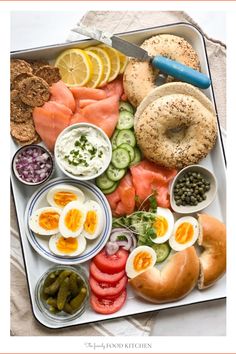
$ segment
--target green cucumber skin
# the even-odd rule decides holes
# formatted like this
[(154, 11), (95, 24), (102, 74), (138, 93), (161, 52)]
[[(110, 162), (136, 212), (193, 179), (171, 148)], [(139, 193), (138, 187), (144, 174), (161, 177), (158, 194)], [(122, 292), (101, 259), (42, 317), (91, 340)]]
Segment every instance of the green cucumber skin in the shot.
[[(111, 161), (114, 166), (119, 169), (123, 169), (129, 166), (130, 160), (130, 156), (127, 150), (123, 149), (118, 147), (118, 148), (113, 151), (112, 155), (112, 159)], [(123, 159), (124, 160), (119, 159), (119, 154)]]
[(120, 144), (126, 143), (132, 146), (133, 148), (136, 144), (136, 139), (133, 131), (129, 129), (123, 129), (125, 130), (121, 130), (118, 135), (116, 141), (118, 148)]
[[(118, 169), (111, 164), (110, 164), (107, 170), (106, 169), (106, 174), (109, 180), (110, 179), (112, 181), (116, 182), (123, 178), (126, 172), (126, 169)], [(118, 176), (116, 178), (112, 171), (113, 169), (118, 171), (117, 172)]]

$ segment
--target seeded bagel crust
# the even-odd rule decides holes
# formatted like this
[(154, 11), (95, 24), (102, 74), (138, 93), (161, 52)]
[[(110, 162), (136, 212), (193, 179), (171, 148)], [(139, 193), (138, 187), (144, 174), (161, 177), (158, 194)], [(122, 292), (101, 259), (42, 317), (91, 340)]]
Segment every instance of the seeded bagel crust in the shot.
[[(197, 54), (190, 44), (184, 39), (180, 37), (168, 34), (162, 34), (150, 38), (144, 41), (141, 47), (147, 51), (150, 56), (161, 55), (177, 61), (190, 67), (196, 70), (200, 70), (200, 62)], [(124, 90), (130, 102), (136, 107), (139, 105), (146, 95), (156, 87), (155, 80), (159, 72), (158, 70), (153, 69), (152, 65), (147, 62), (142, 62), (136, 59), (130, 59), (124, 73)], [(170, 82), (174, 80), (172, 76), (167, 76), (166, 82)]]
[(142, 102), (138, 108), (135, 115), (135, 131), (138, 144), (144, 155), (148, 159), (164, 167), (180, 169), (188, 165), (197, 163), (208, 154), (213, 147), (215, 143), (217, 135), (217, 122), (215, 113), (211, 102), (202, 92), (191, 85), (184, 83), (177, 82), (163, 85), (153, 90)]

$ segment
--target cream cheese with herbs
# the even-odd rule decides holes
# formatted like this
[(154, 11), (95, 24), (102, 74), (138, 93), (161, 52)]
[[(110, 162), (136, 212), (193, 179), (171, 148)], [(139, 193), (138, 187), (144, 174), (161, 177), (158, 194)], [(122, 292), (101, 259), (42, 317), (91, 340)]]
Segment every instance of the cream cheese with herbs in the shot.
[(108, 158), (109, 160), (110, 148), (108, 143), (103, 136), (97, 129), (90, 127), (79, 127), (71, 130), (64, 134), (57, 143), (57, 147), (55, 152), (56, 156), (59, 160), (62, 167), (67, 171), (72, 174), (76, 176), (90, 176), (97, 175), (104, 167), (104, 165), (109, 163)]

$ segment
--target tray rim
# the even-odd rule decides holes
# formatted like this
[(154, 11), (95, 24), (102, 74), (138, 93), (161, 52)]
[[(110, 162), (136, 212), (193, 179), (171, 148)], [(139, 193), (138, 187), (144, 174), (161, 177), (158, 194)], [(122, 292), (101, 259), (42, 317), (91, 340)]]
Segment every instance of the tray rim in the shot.
[[(73, 324), (65, 326), (56, 327), (56, 328), (48, 326), (40, 321), (35, 313), (31, 296), (29, 281), (28, 270), (26, 264), (26, 260), (25, 255), (19, 223), (15, 200), (16, 200), (13, 190), (12, 176), (10, 180), (11, 193), (13, 200), (16, 217), (17, 226), (19, 231), (19, 236), (23, 260), (25, 271), (27, 286), (29, 294), (31, 308), (33, 315), (37, 322), (44, 327), (50, 329), (54, 329), (54, 330), (73, 327), (78, 326), (84, 326), (89, 324), (94, 323), (118, 319), (122, 318), (129, 315), (124, 315), (113, 318), (106, 318), (79, 324)], [(181, 25), (194, 28), (199, 34), (201, 38), (203, 43), (207, 67), (210, 78), (212, 83), (212, 79), (208, 56), (205, 39), (203, 32), (196, 26), (190, 23), (181, 21), (164, 25), (148, 27), (140, 29), (123, 32), (115, 33), (118, 35), (133, 34), (145, 31), (149, 31), (166, 27), (166, 28)], [(25, 52), (29, 53), (37, 50), (55, 48), (59, 46), (74, 44), (80, 44), (88, 41), (92, 39), (87, 38), (85, 39), (68, 42), (59, 43), (50, 45), (36, 47), (25, 49), (20, 50), (10, 51), (10, 55), (15, 55), (20, 54)], [(216, 114), (220, 144), (222, 151), (225, 170), (227, 166), (227, 161), (219, 118), (213, 84), (211, 86), (211, 92), (214, 106)], [(140, 313), (132, 314), (132, 316), (136, 316), (142, 314), (153, 312), (156, 313), (168, 309), (172, 309), (189, 306), (195, 304), (204, 303), (221, 300), (226, 298), (228, 296), (222, 296), (222, 297), (194, 302), (191, 302), (187, 304), (173, 306), (166, 308), (159, 309), (141, 312)]]

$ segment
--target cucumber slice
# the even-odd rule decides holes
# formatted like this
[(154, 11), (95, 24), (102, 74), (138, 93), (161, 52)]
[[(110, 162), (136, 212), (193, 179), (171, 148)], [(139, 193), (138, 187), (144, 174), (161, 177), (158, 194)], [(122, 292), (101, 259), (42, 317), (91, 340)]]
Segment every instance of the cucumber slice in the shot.
[(117, 148), (117, 142), (116, 144), (117, 137), (120, 131), (116, 129), (113, 134), (111, 139), (112, 147), (113, 150)]
[(164, 243), (162, 244), (156, 244), (152, 245), (152, 247), (154, 250), (157, 256), (157, 263), (161, 263), (162, 262), (169, 256), (171, 248), (170, 247), (168, 243)]
[(123, 149), (127, 150), (130, 156), (130, 161), (132, 162), (134, 158), (135, 154), (134, 148), (130, 145), (126, 143), (122, 143), (124, 144), (119, 145), (119, 148), (123, 148)]
[(124, 101), (120, 101), (119, 105), (119, 109), (121, 113), (122, 111), (126, 111), (130, 112), (133, 116), (134, 113), (134, 109), (133, 106), (129, 103)]
[(107, 170), (106, 169), (106, 174), (109, 180), (114, 181), (118, 181), (125, 175), (126, 171), (126, 169), (118, 169), (111, 164), (110, 164)]
[(118, 186), (118, 182), (114, 182), (114, 184), (111, 188), (105, 189), (104, 189), (101, 191), (105, 194), (109, 194), (115, 191)]
[(108, 189), (114, 186), (115, 182), (111, 180), (107, 177), (106, 173), (103, 173), (103, 174), (96, 178), (95, 182), (98, 187), (102, 190), (104, 189)]
[(127, 150), (123, 149), (118, 147), (118, 148), (113, 151), (112, 153), (112, 157), (111, 161), (114, 166), (119, 169), (123, 169), (127, 167), (129, 167), (128, 166), (130, 162), (130, 156)]
[(124, 130), (119, 131), (119, 133), (117, 137), (116, 142), (117, 146), (118, 146), (124, 143), (131, 145), (133, 148), (136, 144), (136, 139), (134, 134), (133, 131), (132, 131), (128, 129), (124, 129)]
[(130, 166), (131, 166), (141, 161), (142, 156), (141, 155), (141, 151), (138, 149), (140, 148), (134, 147), (134, 157), (130, 164)]
[(125, 129), (129, 129), (133, 127), (134, 125), (134, 119), (133, 114), (127, 111), (121, 111), (119, 115), (119, 119), (117, 125), (117, 129), (121, 130)]

